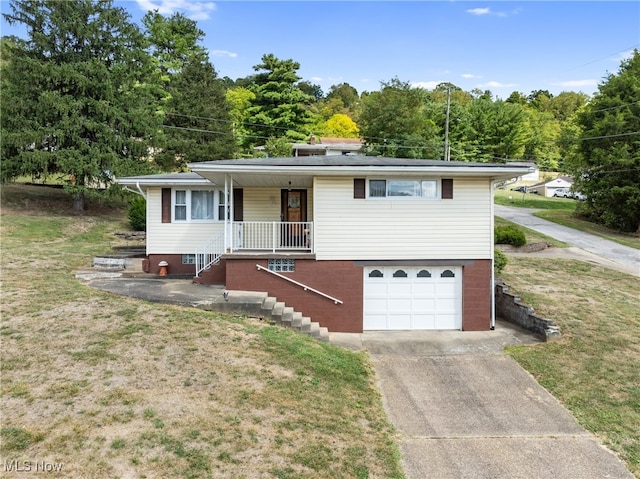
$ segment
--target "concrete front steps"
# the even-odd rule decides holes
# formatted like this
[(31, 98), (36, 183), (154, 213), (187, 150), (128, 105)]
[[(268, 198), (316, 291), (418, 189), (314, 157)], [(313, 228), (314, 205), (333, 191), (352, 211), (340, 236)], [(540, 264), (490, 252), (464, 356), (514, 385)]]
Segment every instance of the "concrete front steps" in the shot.
[(261, 307), (261, 315), (273, 324), (284, 326), (311, 336), (321, 341), (329, 342), (329, 330), (325, 327), (321, 327), (319, 323), (311, 321), (310, 317), (304, 317), (301, 313), (294, 310), (294, 308), (286, 306), (286, 304), (277, 300), (277, 298), (267, 296), (264, 300)]

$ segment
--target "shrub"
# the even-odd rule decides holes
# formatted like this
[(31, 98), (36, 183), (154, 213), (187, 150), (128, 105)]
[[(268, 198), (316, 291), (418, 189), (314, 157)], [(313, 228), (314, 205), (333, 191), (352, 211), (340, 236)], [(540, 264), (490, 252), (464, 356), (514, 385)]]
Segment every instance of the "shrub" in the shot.
[(128, 215), (129, 222), (134, 231), (146, 231), (146, 200), (140, 196), (136, 196), (131, 200)]
[(516, 226), (512, 225), (508, 225), (504, 226), (499, 226), (495, 227), (494, 232), (494, 244), (510, 244), (514, 246), (518, 247), (522, 246), (526, 244), (526, 238), (524, 233), (521, 229)]
[(494, 253), (494, 274), (500, 274), (506, 266), (508, 262), (508, 257), (501, 251), (495, 248)]

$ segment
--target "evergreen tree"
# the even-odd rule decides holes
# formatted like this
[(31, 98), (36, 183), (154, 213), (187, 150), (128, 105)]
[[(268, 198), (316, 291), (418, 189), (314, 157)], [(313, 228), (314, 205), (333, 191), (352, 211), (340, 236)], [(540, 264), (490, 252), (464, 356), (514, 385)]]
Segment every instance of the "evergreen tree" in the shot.
[(186, 163), (215, 160), (234, 157), (235, 143), (229, 105), (226, 99), (226, 92), (224, 82), (218, 78), (215, 70), (209, 61), (207, 51), (199, 44), (205, 33), (198, 28), (196, 22), (178, 13), (166, 18), (157, 12), (149, 12), (143, 19), (150, 45), (151, 53), (156, 61), (170, 97), (165, 105), (166, 117), (164, 124), (165, 140), (154, 156), (155, 161), (166, 171), (181, 170), (186, 169)]
[(123, 8), (113, 7), (111, 1), (94, 2), (89, 0), (19, 0), (11, 4), (11, 13), (3, 15), (10, 24), (22, 23), (26, 28), (28, 39), (16, 41), (9, 46), (9, 61), (4, 65), (1, 106), (2, 146), (2, 179), (6, 180), (21, 175), (49, 175), (54, 173), (67, 179), (67, 186), (74, 196), (74, 209), (84, 209), (85, 193), (95, 186), (109, 183), (114, 176), (146, 172), (149, 149), (160, 134), (161, 115), (157, 111), (163, 93), (153, 63), (146, 51), (145, 39)]
[(264, 143), (265, 139), (284, 137), (293, 140), (301, 140), (307, 137), (305, 130), (312, 117), (307, 107), (313, 101), (313, 97), (302, 91), (297, 85), (300, 78), (297, 74), (300, 64), (291, 60), (280, 60), (272, 54), (262, 56), (262, 63), (253, 67), (257, 73), (252, 84), (246, 87), (256, 95), (247, 111), (247, 126), (252, 136), (248, 137), (248, 144)]

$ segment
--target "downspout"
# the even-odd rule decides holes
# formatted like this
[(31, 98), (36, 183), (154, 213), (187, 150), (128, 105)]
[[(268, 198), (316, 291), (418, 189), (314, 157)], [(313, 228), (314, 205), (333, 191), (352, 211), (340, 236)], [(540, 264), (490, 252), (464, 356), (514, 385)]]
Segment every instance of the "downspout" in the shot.
[(495, 270), (494, 266), (495, 258), (495, 248), (493, 242), (495, 224), (494, 215), (494, 190), (498, 180), (492, 180), (490, 184), (491, 191), (490, 192), (491, 204), (490, 211), (491, 209), (490, 222), (491, 226), (490, 230), (491, 232), (490, 239), (491, 249), (490, 247), (491, 255), (491, 324), (490, 329), (495, 330), (496, 309), (495, 300)]
[(139, 182), (136, 182), (136, 186), (137, 190), (130, 189), (127, 185), (122, 188), (126, 191), (131, 192), (135, 194), (137, 194), (141, 196), (146, 200), (147, 198), (144, 192), (141, 188)]
[(224, 252), (230, 252), (229, 231), (229, 225), (230, 227), (229, 218), (229, 211), (228, 204), (229, 206), (228, 184), (229, 176), (227, 173), (225, 176), (224, 193), (224, 197), (226, 202), (224, 214)]
[(229, 236), (233, 243), (234, 220), (235, 222), (234, 211), (235, 208), (234, 203), (234, 183), (233, 176), (229, 175), (229, 184), (228, 186), (229, 190), (228, 203), (227, 207), (229, 219), (229, 232), (230, 230)]

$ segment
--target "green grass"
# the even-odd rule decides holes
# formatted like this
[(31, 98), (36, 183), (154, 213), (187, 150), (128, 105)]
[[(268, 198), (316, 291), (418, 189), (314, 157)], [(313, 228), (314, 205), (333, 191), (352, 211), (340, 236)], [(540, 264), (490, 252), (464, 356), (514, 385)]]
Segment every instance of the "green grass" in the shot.
[(524, 232), (528, 244), (535, 243), (546, 243), (553, 246), (558, 247), (566, 247), (570, 246), (565, 243), (526, 227), (517, 224), (496, 216), (494, 219), (494, 226), (506, 226), (510, 225), (515, 226)]
[(368, 357), (257, 320), (118, 297), (91, 288), (74, 278), (75, 269), (90, 266), (93, 255), (109, 251), (114, 231), (126, 229), (125, 211), (103, 207), (79, 215), (71, 210), (69, 198), (60, 190), (6, 184), (2, 189), (1, 323), (2, 353), (0, 384), (2, 395), (2, 423), (0, 452), (5, 460), (27, 457), (49, 457), (66, 464), (68, 477), (154, 477), (175, 478), (244, 477), (351, 478), (368, 477), (403, 478), (401, 463), (393, 429), (385, 414)]
[(495, 191), (494, 200), (497, 205), (538, 209), (535, 216), (572, 228), (604, 238), (632, 248), (640, 249), (640, 235), (636, 233), (625, 234), (585, 220), (574, 215), (578, 202), (572, 199), (558, 198), (548, 198), (538, 195), (499, 189)]
[(559, 198), (550, 198), (535, 194), (528, 193), (524, 194), (520, 192), (510, 191), (511, 190), (495, 189), (494, 199), (495, 203), (500, 205), (549, 210), (559, 210), (571, 212), (575, 211), (576, 201), (571, 199)]
[(640, 315), (640, 299), (638, 295), (638, 278), (585, 263), (559, 259), (549, 260), (511, 257), (501, 277), (522, 299), (544, 317), (551, 318), (563, 333), (560, 342), (508, 348), (510, 354), (573, 413), (581, 425), (591, 431), (622, 458), (635, 476), (640, 478)]

